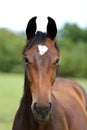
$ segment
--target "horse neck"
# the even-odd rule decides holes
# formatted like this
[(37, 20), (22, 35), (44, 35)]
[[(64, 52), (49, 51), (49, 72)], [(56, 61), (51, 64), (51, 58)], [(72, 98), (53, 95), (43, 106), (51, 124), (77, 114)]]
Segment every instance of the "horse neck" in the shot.
[(28, 108), (29, 107), (30, 107), (32, 102), (32, 98), (30, 88), (30, 84), (28, 80), (26, 72), (25, 71), (25, 76), (24, 89), (24, 96), (25, 102)]

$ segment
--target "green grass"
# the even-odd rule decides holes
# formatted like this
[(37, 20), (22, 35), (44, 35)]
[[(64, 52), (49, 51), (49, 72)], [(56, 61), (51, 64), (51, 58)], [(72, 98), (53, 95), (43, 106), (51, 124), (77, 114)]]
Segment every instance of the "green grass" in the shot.
[(12, 128), (12, 124), (15, 114), (16, 111), (18, 107), (21, 97), (23, 90), (23, 77), (22, 75), (10, 74), (1, 74), (0, 72), (0, 130), (11, 130)]
[[(15, 114), (19, 105), (20, 101), (23, 91), (23, 85), (24, 79), (23, 75), (19, 74), (6, 74), (0, 73), (0, 130), (11, 130), (12, 128), (12, 126)], [(83, 85), (86, 89), (87, 91), (87, 80), (83, 79), (76, 79), (77, 81)]]

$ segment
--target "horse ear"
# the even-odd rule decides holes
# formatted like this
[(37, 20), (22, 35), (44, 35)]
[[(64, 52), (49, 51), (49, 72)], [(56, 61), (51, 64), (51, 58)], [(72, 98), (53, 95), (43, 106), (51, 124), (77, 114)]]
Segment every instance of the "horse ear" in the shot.
[(48, 17), (47, 32), (47, 34), (52, 40), (56, 37), (57, 31), (56, 23), (55, 22), (52, 18)]
[(38, 17), (34, 17), (32, 18), (31, 18), (27, 25), (26, 31), (26, 35), (28, 40), (34, 35), (37, 27), (36, 26), (36, 18)]

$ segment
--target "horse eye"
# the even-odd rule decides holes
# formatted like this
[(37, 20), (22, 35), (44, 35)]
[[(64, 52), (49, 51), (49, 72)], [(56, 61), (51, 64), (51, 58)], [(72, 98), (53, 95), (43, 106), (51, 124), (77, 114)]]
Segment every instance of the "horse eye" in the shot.
[(25, 64), (29, 64), (30, 63), (28, 59), (25, 57), (24, 56), (24, 60)]
[(53, 63), (57, 65), (58, 65), (58, 64), (60, 60), (58, 57), (55, 62)]

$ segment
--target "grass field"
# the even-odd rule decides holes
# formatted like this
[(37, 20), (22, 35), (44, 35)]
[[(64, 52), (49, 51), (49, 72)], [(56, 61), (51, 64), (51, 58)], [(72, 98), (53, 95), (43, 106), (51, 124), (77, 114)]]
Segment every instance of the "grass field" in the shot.
[(1, 74), (0, 72), (0, 130), (11, 130), (12, 128), (12, 124), (14, 116), (19, 104), (23, 90), (23, 77), (22, 75), (12, 74)]
[[(24, 79), (23, 75), (17, 74), (6, 74), (0, 73), (0, 130), (12, 130), (12, 126), (14, 117), (16, 112), (19, 105), (20, 100), (23, 92), (23, 85)], [(87, 91), (87, 80), (83, 79), (75, 79), (84, 86)]]

